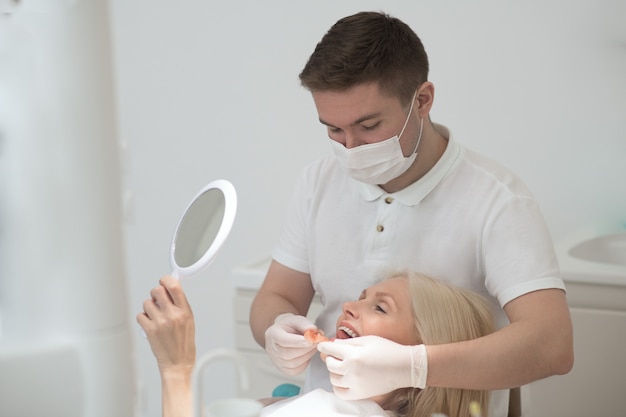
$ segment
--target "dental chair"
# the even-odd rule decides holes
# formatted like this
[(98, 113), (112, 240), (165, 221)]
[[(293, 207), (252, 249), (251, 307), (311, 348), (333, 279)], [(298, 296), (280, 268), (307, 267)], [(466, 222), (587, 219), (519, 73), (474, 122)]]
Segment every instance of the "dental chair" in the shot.
[(509, 404), (508, 417), (522, 417), (521, 396), (521, 389), (518, 387), (510, 389), (509, 398)]
[[(192, 385), (195, 416), (200, 416), (201, 412), (204, 408), (202, 393), (202, 378), (206, 368), (217, 361), (226, 360), (233, 362), (237, 370), (238, 383), (241, 391), (246, 392), (250, 386), (248, 372), (245, 366), (246, 360), (244, 356), (233, 350), (225, 349), (216, 349), (208, 352), (199, 359), (195, 365), (192, 377)], [(510, 389), (508, 417), (522, 417), (521, 402), (521, 391), (519, 387)], [(272, 397), (290, 397), (300, 394), (300, 387), (292, 383), (284, 383), (275, 387), (272, 392)], [(247, 401), (247, 399), (239, 398), (243, 401)]]

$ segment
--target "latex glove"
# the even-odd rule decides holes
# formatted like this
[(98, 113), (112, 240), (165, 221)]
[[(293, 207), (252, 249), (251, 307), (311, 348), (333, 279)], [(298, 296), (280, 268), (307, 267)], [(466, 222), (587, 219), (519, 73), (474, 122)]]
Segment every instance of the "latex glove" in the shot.
[(308, 341), (304, 338), (303, 333), (308, 329), (317, 327), (305, 317), (289, 313), (285, 313), (276, 318), (273, 325), (268, 328), (265, 333), (265, 349), (268, 354), (275, 365), (280, 371), (287, 375), (293, 376), (301, 373), (305, 370), (313, 356), (317, 353), (316, 349), (316, 345)]
[(340, 398), (347, 400), (363, 399), (386, 394), (396, 389), (406, 387), (425, 388), (427, 376), (427, 357), (425, 345), (408, 346), (399, 344), (384, 338), (376, 336), (364, 336), (355, 338), (321, 343), (316, 348), (323, 354), (328, 355), (325, 362), (330, 374), (330, 378), (335, 394)]

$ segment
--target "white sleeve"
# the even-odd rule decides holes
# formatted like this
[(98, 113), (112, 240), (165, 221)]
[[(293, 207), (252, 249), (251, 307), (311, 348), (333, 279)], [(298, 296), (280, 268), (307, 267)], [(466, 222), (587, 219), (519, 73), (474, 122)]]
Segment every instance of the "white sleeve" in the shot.
[(493, 211), (486, 226), (483, 238), (486, 276), (485, 283), (489, 292), (497, 298), (501, 306), (518, 297), (529, 292), (549, 288), (565, 289), (560, 273), (552, 239), (536, 201), (530, 196), (514, 195)]

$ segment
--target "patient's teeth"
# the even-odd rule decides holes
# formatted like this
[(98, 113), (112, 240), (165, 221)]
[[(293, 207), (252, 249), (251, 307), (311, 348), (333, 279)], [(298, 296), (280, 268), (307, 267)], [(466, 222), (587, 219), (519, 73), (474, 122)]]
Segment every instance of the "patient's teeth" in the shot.
[(357, 334), (351, 329), (345, 326), (341, 326), (340, 325), (339, 330), (343, 331), (347, 334), (352, 338), (357, 337)]

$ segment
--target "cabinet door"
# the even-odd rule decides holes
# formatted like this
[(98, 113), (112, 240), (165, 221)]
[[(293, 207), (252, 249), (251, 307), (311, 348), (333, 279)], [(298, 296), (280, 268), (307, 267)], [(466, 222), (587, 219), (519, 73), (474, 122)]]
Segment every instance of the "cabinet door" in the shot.
[(575, 362), (572, 371), (566, 375), (550, 377), (530, 384), (529, 396), (530, 413), (524, 414), (536, 417), (575, 417), (579, 416), (610, 417), (624, 415), (624, 400), (626, 396), (626, 312), (580, 308), (570, 308), (574, 329), (574, 338)]

